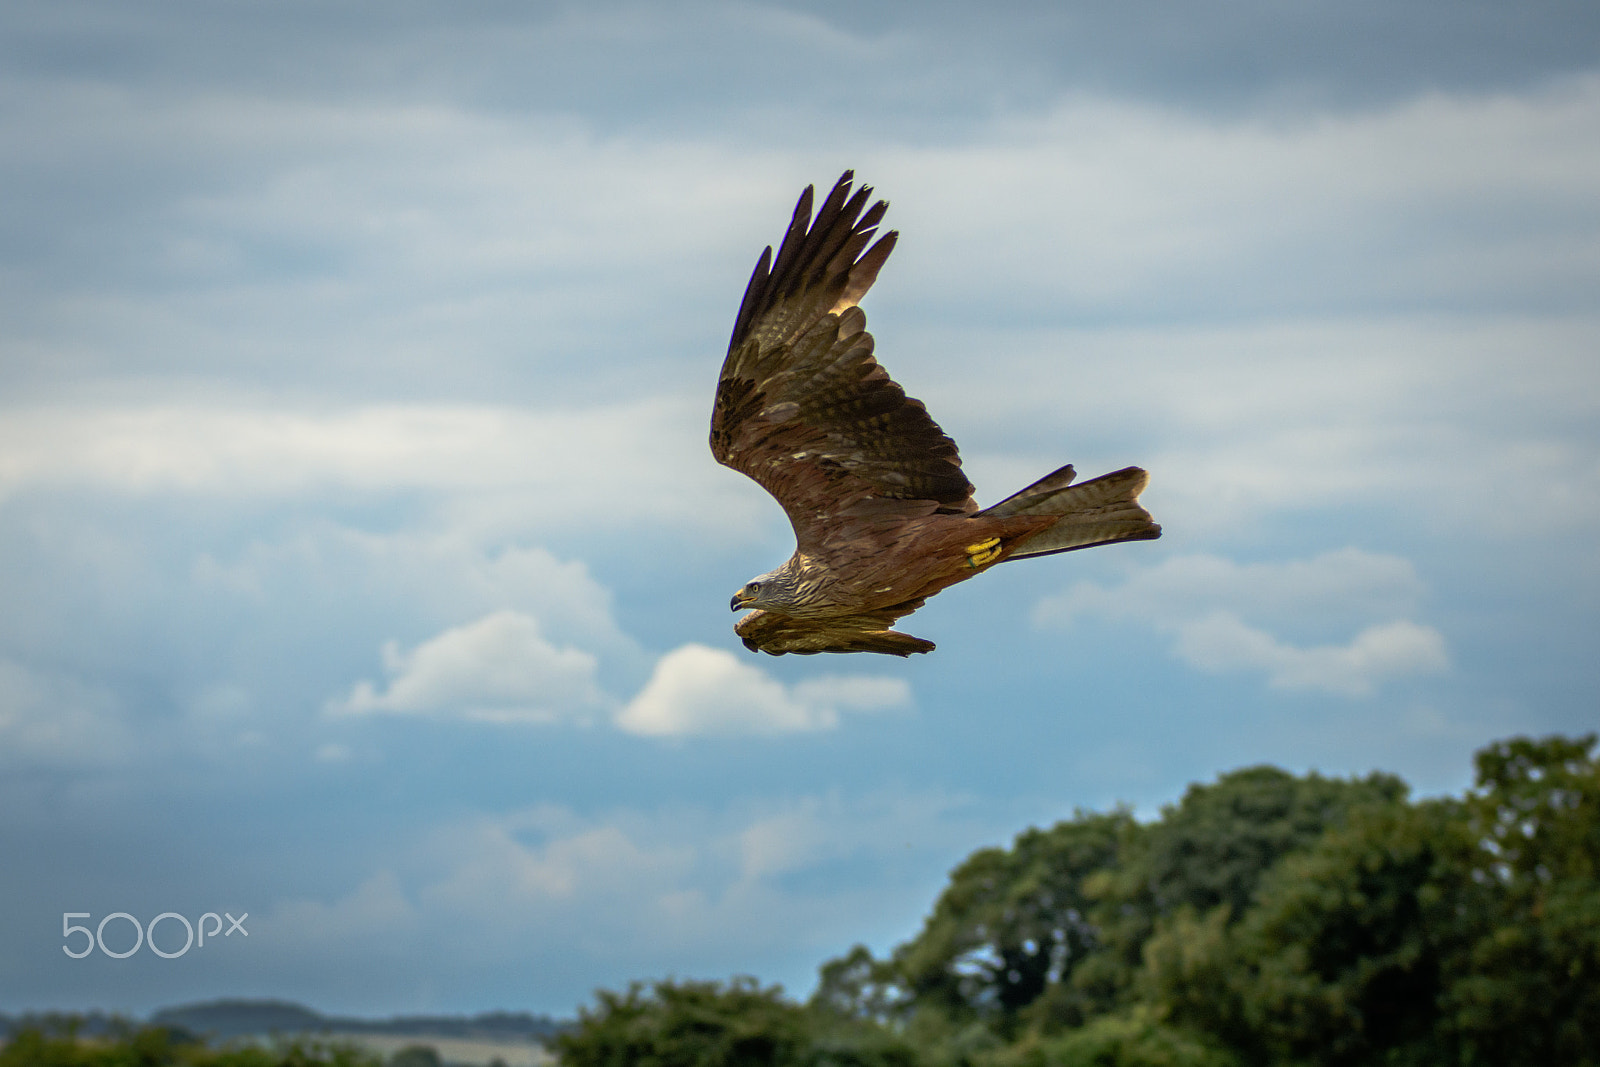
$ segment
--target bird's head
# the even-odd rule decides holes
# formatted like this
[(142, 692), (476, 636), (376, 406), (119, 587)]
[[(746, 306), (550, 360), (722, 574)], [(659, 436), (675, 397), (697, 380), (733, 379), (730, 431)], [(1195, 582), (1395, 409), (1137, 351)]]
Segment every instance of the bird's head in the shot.
[(757, 609), (772, 610), (785, 613), (792, 604), (796, 590), (796, 584), (792, 576), (784, 574), (782, 569), (755, 577), (735, 593), (730, 603), (731, 610), (736, 611)]

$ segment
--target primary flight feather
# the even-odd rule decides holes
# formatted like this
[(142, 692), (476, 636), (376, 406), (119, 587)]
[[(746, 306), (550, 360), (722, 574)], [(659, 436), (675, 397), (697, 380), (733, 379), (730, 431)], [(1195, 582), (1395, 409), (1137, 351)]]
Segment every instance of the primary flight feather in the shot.
[(897, 232), (872, 240), (888, 206), (863, 185), (852, 193), (853, 173), (846, 171), (812, 218), (814, 188), (803, 191), (775, 259), (770, 246), (761, 255), (741, 302), (715, 396), (709, 444), (717, 461), (749, 476), (776, 498), (794, 526), (797, 550), (785, 564), (746, 583), (732, 599), (732, 610), (754, 609), (734, 626), (748, 649), (770, 653), (875, 652), (905, 656), (934, 649), (933, 643), (890, 628), (944, 588), (1007, 560), (1160, 536), (1160, 528), (1136, 501), (1149, 476), (1133, 466), (1074, 486), (1072, 466), (1064, 466), (989, 509), (978, 510), (954, 443), (928, 415), (923, 403), (907, 396), (874, 358), (874, 341), (858, 305), (893, 249)]

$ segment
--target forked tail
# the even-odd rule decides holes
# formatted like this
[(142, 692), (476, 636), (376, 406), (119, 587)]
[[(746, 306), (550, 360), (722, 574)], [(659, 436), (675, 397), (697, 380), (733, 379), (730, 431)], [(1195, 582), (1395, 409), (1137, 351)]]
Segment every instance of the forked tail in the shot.
[(978, 513), (973, 517), (1060, 516), (1053, 525), (1027, 538), (1008, 555), (1012, 559), (1044, 555), (1116, 542), (1159, 538), (1162, 529), (1136, 500), (1149, 481), (1147, 472), (1137, 467), (1130, 467), (1073, 485), (1074, 469), (1068, 464), (1003, 501)]

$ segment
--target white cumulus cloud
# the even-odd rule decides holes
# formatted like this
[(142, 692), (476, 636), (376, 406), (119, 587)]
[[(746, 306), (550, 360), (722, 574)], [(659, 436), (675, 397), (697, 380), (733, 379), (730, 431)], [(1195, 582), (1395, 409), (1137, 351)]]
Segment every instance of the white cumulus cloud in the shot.
[[(1189, 665), (1211, 673), (1256, 672), (1275, 688), (1319, 690), (1351, 696), (1369, 695), (1381, 682), (1412, 675), (1444, 672), (1450, 666), (1446, 642), (1438, 630), (1403, 617), (1414, 612), (1425, 587), (1407, 559), (1347, 547), (1302, 560), (1242, 563), (1211, 555), (1179, 556), (1133, 574), (1119, 587), (1084, 582), (1039, 602), (1033, 616), (1039, 624), (1064, 624), (1086, 616), (1135, 621), (1174, 635), (1174, 655)], [(1309, 626), (1322, 629), (1332, 626), (1355, 631), (1348, 641), (1300, 645), (1270, 631)]]
[(1208, 672), (1255, 671), (1266, 673), (1270, 686), (1287, 689), (1316, 689), (1353, 696), (1368, 695), (1380, 681), (1405, 675), (1442, 672), (1450, 665), (1444, 640), (1436, 630), (1403, 619), (1367, 627), (1345, 645), (1325, 645), (1303, 648), (1284, 643), (1263, 630), (1249, 626), (1228, 612), (1219, 612), (1179, 625), (1176, 650), (1181, 659)]
[(779, 734), (835, 728), (841, 710), (866, 711), (904, 706), (910, 702), (910, 688), (903, 680), (884, 677), (827, 676), (788, 687), (727, 651), (689, 643), (663, 656), (646, 685), (617, 717), (618, 726), (631, 733), (660, 736), (703, 734)]
[(601, 702), (602, 696), (595, 682), (596, 656), (583, 650), (555, 645), (545, 638), (535, 617), (508, 608), (444, 632), (405, 653), (392, 641), (384, 646), (383, 655), (390, 682), (381, 690), (370, 681), (359, 681), (347, 698), (330, 704), (331, 711), (356, 714), (374, 713), (437, 714), (478, 720), (548, 722)]

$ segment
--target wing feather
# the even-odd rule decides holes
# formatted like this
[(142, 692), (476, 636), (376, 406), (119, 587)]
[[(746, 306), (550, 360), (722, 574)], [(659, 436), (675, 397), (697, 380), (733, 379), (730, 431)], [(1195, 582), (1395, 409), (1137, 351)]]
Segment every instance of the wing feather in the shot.
[(967, 514), (977, 510), (954, 443), (929, 416), (921, 402), (908, 397), (875, 359), (873, 338), (857, 302), (867, 292), (895, 244), (893, 232), (871, 243), (888, 205), (881, 200), (867, 208), (872, 189), (865, 185), (851, 193), (852, 173), (846, 171), (812, 219), (813, 189), (806, 188), (775, 258), (770, 247), (763, 251), (743, 297), (719, 380), (709, 440), (716, 460), (753, 478), (777, 499), (791, 519), (802, 551), (828, 541), (839, 523), (868, 510), (881, 520), (895, 514), (920, 515), (931, 510)]
[(905, 657), (934, 650), (934, 643), (889, 628), (897, 617), (921, 605), (920, 600), (902, 611), (867, 613), (818, 619), (803, 619), (767, 611), (753, 611), (735, 624), (735, 631), (749, 650), (775, 655), (792, 654), (806, 655), (824, 652), (875, 652)]

